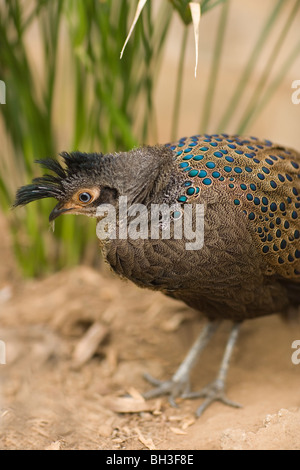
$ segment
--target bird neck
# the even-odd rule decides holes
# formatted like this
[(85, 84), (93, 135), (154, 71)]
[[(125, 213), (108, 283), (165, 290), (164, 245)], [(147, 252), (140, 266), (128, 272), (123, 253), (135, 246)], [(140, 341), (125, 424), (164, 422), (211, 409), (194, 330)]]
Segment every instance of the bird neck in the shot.
[(165, 146), (141, 147), (128, 152), (115, 154), (113, 163), (114, 169), (112, 172), (115, 184), (119, 194), (127, 197), (130, 204), (137, 203), (141, 203), (147, 205), (152, 202), (162, 199), (166, 189), (170, 183), (172, 175), (174, 171), (174, 153)]

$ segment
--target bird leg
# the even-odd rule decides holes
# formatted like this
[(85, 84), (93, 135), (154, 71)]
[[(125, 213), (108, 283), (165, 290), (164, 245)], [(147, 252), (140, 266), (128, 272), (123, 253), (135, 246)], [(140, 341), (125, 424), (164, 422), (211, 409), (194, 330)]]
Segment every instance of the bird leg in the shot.
[(160, 381), (145, 373), (144, 378), (153, 385), (156, 387), (143, 395), (145, 399), (154, 398), (163, 395), (169, 395), (169, 401), (172, 406), (176, 407), (175, 398), (179, 396), (189, 396), (190, 392), (190, 373), (199, 356), (219, 326), (220, 322), (209, 322), (204, 328), (185, 358), (173, 376), (170, 381)]
[(225, 383), (232, 354), (233, 350), (239, 334), (240, 327), (240, 323), (236, 323), (233, 327), (231, 332), (226, 346), (225, 351), (219, 371), (215, 381), (210, 384), (198, 392), (189, 392), (184, 394), (182, 398), (197, 398), (204, 397), (206, 398), (200, 407), (197, 409), (196, 414), (197, 417), (201, 416), (202, 414), (208, 407), (211, 404), (215, 401), (219, 401), (225, 404), (233, 407), (240, 408), (241, 405), (228, 399), (225, 394)]

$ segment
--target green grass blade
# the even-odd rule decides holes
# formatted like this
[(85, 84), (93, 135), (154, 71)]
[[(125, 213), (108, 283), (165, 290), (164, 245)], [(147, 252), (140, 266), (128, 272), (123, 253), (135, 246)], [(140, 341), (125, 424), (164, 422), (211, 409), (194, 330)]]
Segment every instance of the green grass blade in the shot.
[(227, 127), (237, 108), (251, 76), (258, 59), (262, 51), (267, 39), (284, 4), (284, 0), (277, 0), (276, 4), (262, 29), (260, 34), (240, 79), (237, 85), (234, 93), (217, 128), (217, 132), (223, 132)]
[(188, 28), (185, 26), (181, 43), (181, 49), (179, 59), (177, 75), (175, 93), (174, 107), (172, 120), (171, 133), (171, 141), (175, 140), (177, 137), (179, 120), (180, 114), (180, 110), (182, 90), (183, 76), (185, 57), (187, 45), (188, 32)]
[(205, 99), (202, 113), (202, 117), (200, 125), (200, 133), (204, 133), (207, 132), (211, 115), (212, 110), (213, 100), (215, 93), (218, 76), (222, 54), (222, 50), (226, 28), (228, 16), (229, 6), (229, 0), (223, 6), (221, 12), (219, 23), (217, 30), (217, 34), (216, 39), (211, 68), (208, 80), (208, 86)]
[(291, 67), (295, 61), (300, 55), (300, 42), (298, 42), (294, 48), (288, 56), (284, 62), (280, 70), (275, 77), (268, 87), (266, 91), (260, 101), (248, 124), (249, 126), (254, 121), (263, 110), (274, 94), (284, 78), (285, 78), (286, 74)]
[(249, 101), (249, 104), (244, 113), (237, 130), (237, 133), (241, 134), (245, 132), (253, 115), (255, 112), (257, 104), (261, 97), (265, 86), (270, 76), (275, 62), (279, 54), (281, 48), (295, 18), (300, 5), (300, 1), (296, 0), (296, 1), (289, 15), (275, 44), (268, 60), (266, 64), (263, 72), (255, 90)]

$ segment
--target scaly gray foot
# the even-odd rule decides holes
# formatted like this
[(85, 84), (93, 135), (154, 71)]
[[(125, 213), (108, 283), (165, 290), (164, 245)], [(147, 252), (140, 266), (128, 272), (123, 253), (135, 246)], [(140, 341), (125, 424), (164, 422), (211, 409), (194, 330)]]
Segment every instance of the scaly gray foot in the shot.
[(236, 402), (232, 401), (227, 398), (225, 394), (224, 383), (218, 379), (213, 382), (198, 392), (189, 392), (182, 395), (182, 398), (186, 399), (199, 398), (205, 398), (204, 402), (201, 405), (196, 412), (196, 416), (200, 417), (203, 413), (213, 402), (218, 401), (226, 405), (237, 408), (241, 408), (243, 406)]
[(144, 377), (149, 383), (155, 387), (147, 392), (144, 393), (143, 396), (146, 400), (149, 399), (159, 397), (157, 396), (169, 395), (169, 402), (173, 407), (177, 407), (175, 400), (178, 397), (182, 397), (188, 395), (190, 392), (190, 383), (188, 378), (182, 378), (179, 380), (174, 380), (174, 378), (168, 381), (161, 381), (153, 377), (149, 374), (145, 374)]

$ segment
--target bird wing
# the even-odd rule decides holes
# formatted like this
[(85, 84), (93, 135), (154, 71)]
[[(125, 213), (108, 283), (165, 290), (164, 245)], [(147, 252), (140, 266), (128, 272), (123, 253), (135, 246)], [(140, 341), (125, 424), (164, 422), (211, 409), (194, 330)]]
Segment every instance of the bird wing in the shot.
[(177, 143), (167, 144), (175, 153), (176, 162), (179, 171), (186, 175), (182, 193), (178, 198), (179, 203), (196, 202), (202, 193), (213, 187), (218, 187), (223, 195), (239, 210), (248, 224), (249, 230), (253, 233), (258, 252), (264, 259), (267, 267), (266, 274), (280, 276), (300, 284), (300, 154), (294, 150), (275, 144), (268, 140), (260, 140), (254, 137), (222, 135), (199, 135), (181, 139)]

